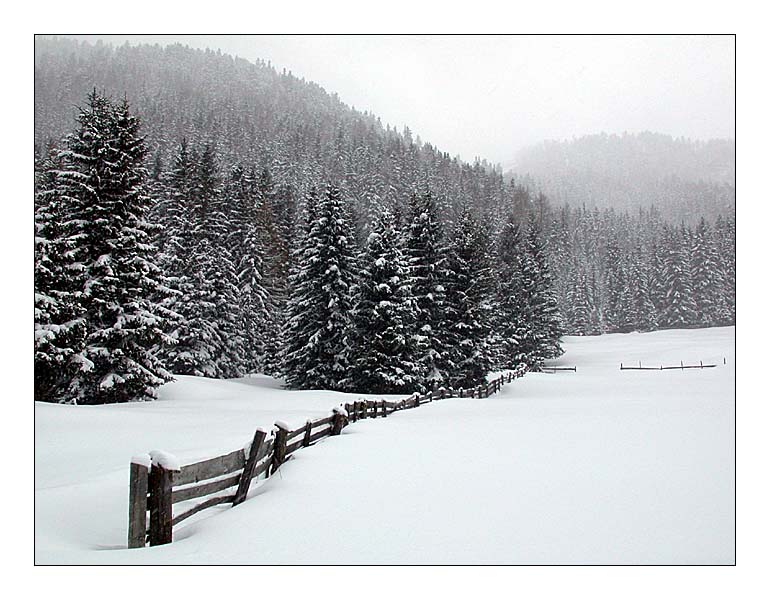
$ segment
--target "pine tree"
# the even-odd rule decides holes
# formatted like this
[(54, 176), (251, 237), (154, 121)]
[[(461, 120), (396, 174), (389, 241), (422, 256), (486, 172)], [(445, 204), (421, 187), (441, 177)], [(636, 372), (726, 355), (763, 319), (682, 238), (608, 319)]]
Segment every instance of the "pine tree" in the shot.
[(696, 313), (695, 319), (698, 325), (708, 327), (728, 323), (730, 319), (726, 296), (725, 276), (719, 260), (711, 229), (702, 217), (693, 236), (693, 246), (691, 255), (692, 275), (692, 290)]
[(615, 332), (622, 331), (626, 322), (625, 312), (626, 308), (625, 302), (629, 299), (623, 295), (627, 285), (623, 265), (623, 257), (618, 243), (613, 232), (613, 237), (607, 245), (605, 261), (605, 270), (606, 276), (605, 285), (606, 295), (605, 293), (604, 316), (606, 325), (609, 332)]
[(447, 381), (448, 344), (443, 330), (446, 274), (446, 260), (441, 223), (438, 218), (436, 202), (429, 190), (419, 195), (415, 194), (411, 197), (410, 208), (410, 222), (407, 241), (407, 251), (410, 267), (410, 282), (411, 294), (416, 306), (416, 317), (413, 330), (418, 349), (418, 359), (422, 389), (429, 389)]
[(530, 217), (526, 235), (523, 274), (525, 300), (526, 328), (520, 340), (521, 351), (527, 365), (531, 368), (537, 369), (548, 359), (557, 357), (563, 353), (560, 343), (562, 327), (553, 290), (553, 282), (542, 242), (540, 238), (540, 232), (534, 217)]
[(219, 378), (237, 377), (243, 375), (247, 368), (246, 349), (238, 284), (238, 271), (231, 249), (228, 245), (228, 232), (234, 229), (223, 190), (216, 153), (211, 144), (206, 144), (201, 152), (189, 152), (182, 143), (171, 179), (181, 216), (179, 222), (183, 228), (179, 235), (175, 260), (180, 273), (177, 281), (180, 293), (173, 309), (181, 316), (172, 334), (176, 341), (168, 356), (169, 367), (176, 373)]
[(525, 298), (523, 264), (524, 248), (519, 225), (516, 219), (511, 215), (498, 238), (498, 273), (497, 304), (498, 308), (494, 322), (500, 336), (499, 363), (500, 368), (514, 369), (524, 364), (521, 354), (520, 341), (525, 329), (527, 315), (525, 305)]
[(679, 232), (667, 226), (664, 230), (662, 268), (662, 280), (665, 292), (664, 307), (658, 323), (665, 328), (684, 328), (692, 326), (695, 322), (696, 306), (693, 300), (690, 271), (686, 251), (688, 243), (683, 227)]
[(472, 387), (483, 381), (491, 367), (491, 352), (487, 345), (492, 315), (491, 299), (492, 289), (486, 237), (466, 207), (456, 226), (453, 239), (447, 252), (446, 306), (442, 328), (449, 346), (446, 377), (451, 387)]
[(58, 173), (62, 168), (57, 149), (50, 147), (41, 168), (36, 197), (35, 228), (35, 269), (34, 274), (35, 296), (35, 400), (53, 402), (69, 401), (69, 386), (82, 366), (78, 360), (85, 345), (86, 323), (81, 298), (82, 268), (74, 259), (75, 240), (70, 234), (71, 228), (67, 222), (66, 206), (58, 190)]
[(573, 268), (575, 273), (570, 287), (567, 294), (568, 308), (567, 316), (569, 325), (569, 332), (573, 335), (590, 335), (593, 331), (591, 320), (592, 313), (586, 274), (583, 268), (576, 264)]
[(266, 253), (259, 230), (256, 208), (256, 197), (252, 192), (250, 183), (242, 168), (238, 166), (231, 170), (229, 182), (225, 195), (229, 209), (229, 227), (226, 244), (235, 264), (239, 307), (239, 326), (243, 343), (243, 370), (248, 373), (254, 373), (263, 369), (266, 339), (266, 332), (270, 311), (273, 306), (272, 298), (264, 285), (264, 257)]
[(349, 362), (351, 366), (348, 388), (363, 393), (408, 393), (414, 391), (419, 383), (419, 374), (415, 360), (416, 344), (409, 327), (414, 317), (408, 282), (409, 265), (402, 249), (392, 213), (385, 210), (375, 224), (359, 259), (360, 274), (353, 314), (354, 333), (350, 349)]
[(289, 280), (290, 293), (287, 308), (287, 318), (283, 335), (282, 368), (288, 387), (304, 389), (339, 389), (350, 373), (347, 361), (352, 330), (350, 314), (353, 304), (353, 288), (356, 269), (352, 234), (339, 189), (328, 183), (322, 198), (309, 197), (308, 202), (318, 204), (312, 211), (312, 221), (302, 244), (295, 253)]
[(77, 356), (83, 367), (69, 385), (70, 400), (79, 403), (95, 404), (152, 399), (157, 387), (171, 378), (157, 357), (159, 346), (170, 342), (163, 331), (164, 309), (152, 300), (158, 294), (160, 271), (152, 261), (155, 250), (151, 243), (153, 228), (145, 219), (152, 202), (142, 189), (147, 175), (143, 163), (147, 149), (139, 132), (139, 120), (130, 113), (126, 100), (116, 106), (94, 91), (88, 98), (88, 105), (78, 116), (79, 128), (68, 138), (68, 149), (61, 154), (65, 165), (58, 177), (58, 191), (64, 203), (67, 222), (75, 245), (72, 252), (76, 262), (83, 266), (81, 300), (87, 326), (85, 345)]
[(717, 242), (720, 269), (723, 273), (724, 287), (724, 295), (727, 305), (727, 321), (721, 325), (735, 324), (736, 314), (736, 233), (734, 216), (720, 217), (715, 221), (715, 234)]
[(643, 263), (641, 249), (638, 247), (629, 265), (629, 272), (627, 278), (629, 297), (627, 301), (630, 307), (630, 321), (634, 328), (640, 331), (650, 331), (657, 328), (657, 319), (655, 307), (652, 300), (651, 290), (652, 286), (650, 273)]

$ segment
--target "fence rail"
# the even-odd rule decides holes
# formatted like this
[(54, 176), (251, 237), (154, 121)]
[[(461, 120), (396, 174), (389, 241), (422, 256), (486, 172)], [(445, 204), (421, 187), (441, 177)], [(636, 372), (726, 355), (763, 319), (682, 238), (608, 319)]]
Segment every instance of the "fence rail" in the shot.
[(577, 366), (570, 367), (548, 366), (541, 366), (540, 369), (541, 372), (551, 372), (570, 371), (577, 372)]
[[(132, 458), (130, 466), (128, 537), (128, 548), (136, 548), (171, 543), (173, 539), (173, 527), (201, 511), (222, 504), (237, 505), (246, 499), (251, 482), (261, 477), (265, 479), (273, 475), (293, 453), (326, 437), (339, 435), (349, 423), (368, 418), (384, 418), (395, 412), (419, 407), (436, 400), (455, 397), (486, 398), (500, 390), (503, 385), (524, 374), (525, 369), (519, 368), (479, 386), (462, 389), (441, 388), (421, 395), (417, 393), (398, 401), (374, 400), (358, 400), (334, 408), (331, 415), (317, 420), (308, 420), (305, 425), (291, 431), (285, 423), (278, 421), (270, 434), (258, 427), (248, 448), (236, 450), (227, 454), (180, 466), (164, 452), (154, 452)], [(174, 516), (174, 505), (188, 503)], [(201, 498), (205, 500), (191, 505), (192, 501)]]

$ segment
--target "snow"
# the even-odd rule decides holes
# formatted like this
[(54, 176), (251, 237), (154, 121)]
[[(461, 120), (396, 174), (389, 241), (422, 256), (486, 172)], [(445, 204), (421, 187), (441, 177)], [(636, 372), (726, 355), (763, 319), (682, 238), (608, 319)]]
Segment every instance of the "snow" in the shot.
[(167, 452), (160, 450), (154, 450), (149, 453), (151, 460), (151, 464), (153, 467), (157, 466), (170, 471), (181, 471), (181, 463), (177, 457)]
[[(252, 486), (249, 500), (235, 508), (225, 505), (204, 511), (175, 529), (172, 545), (134, 550), (125, 550), (129, 461), (147, 448), (164, 448), (185, 464), (234, 450), (260, 426), (268, 430), (279, 418), (294, 428), (327, 415), (332, 407), (361, 397), (325, 391), (286, 391), (277, 380), (262, 376), (222, 381), (183, 376), (161, 388), (158, 401), (105, 406), (35, 405), (35, 563), (183, 564), (381, 564), (538, 564), (542, 563), (729, 564), (735, 561), (734, 414), (734, 327), (565, 338), (566, 355), (550, 364), (579, 367), (577, 372), (529, 373), (487, 399), (450, 398), (380, 419), (353, 422), (339, 435), (297, 452), (273, 478)], [(620, 371), (619, 364), (641, 362), (645, 364), (717, 364), (717, 368), (662, 371)]]
[(147, 453), (135, 455), (131, 458), (131, 463), (141, 465), (149, 469), (152, 463), (152, 457)]

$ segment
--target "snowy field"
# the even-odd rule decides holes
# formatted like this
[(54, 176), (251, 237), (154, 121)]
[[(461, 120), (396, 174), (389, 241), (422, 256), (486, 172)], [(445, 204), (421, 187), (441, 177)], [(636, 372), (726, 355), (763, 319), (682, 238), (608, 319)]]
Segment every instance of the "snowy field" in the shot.
[[(325, 414), (334, 404), (361, 397), (336, 393), (284, 391), (275, 380), (263, 377), (224, 381), (184, 377), (161, 388), (160, 402), (92, 407), (35, 404), (35, 555), (37, 564), (89, 563), (184, 564), (477, 564), (730, 564), (734, 562), (734, 327), (710, 329), (566, 338), (566, 354), (553, 364), (578, 365), (577, 373), (528, 374), (489, 399), (449, 399), (388, 417), (352, 423), (342, 434), (296, 453), (274, 478), (251, 489), (250, 500), (235, 508), (211, 508), (175, 529), (175, 543), (162, 547), (126, 550), (128, 467), (131, 456), (157, 448), (172, 452), (185, 463), (231, 451), (250, 439), (257, 425), (269, 426), (278, 418), (294, 425)], [(644, 365), (718, 363), (715, 369), (677, 371), (619, 371), (619, 363), (633, 364), (641, 360)]]

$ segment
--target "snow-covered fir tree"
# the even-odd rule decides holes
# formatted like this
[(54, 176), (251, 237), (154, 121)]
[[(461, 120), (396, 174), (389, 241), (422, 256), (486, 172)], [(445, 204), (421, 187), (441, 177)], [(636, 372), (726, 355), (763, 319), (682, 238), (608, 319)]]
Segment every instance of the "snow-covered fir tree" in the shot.
[(728, 294), (725, 282), (725, 275), (719, 260), (717, 248), (712, 235), (712, 229), (702, 217), (694, 233), (692, 251), (690, 260), (692, 271), (692, 290), (696, 311), (695, 317), (698, 324), (709, 326), (723, 325), (730, 322), (730, 317), (727, 298)]
[(309, 389), (340, 389), (349, 372), (349, 348), (352, 331), (351, 312), (354, 303), (353, 290), (356, 280), (356, 262), (352, 231), (339, 189), (329, 183), (320, 198), (312, 193), (306, 201), (312, 206), (309, 228), (300, 246), (294, 253), (289, 282), (289, 296), (285, 326), (283, 335), (282, 368), (287, 385), (292, 388)]
[(692, 293), (691, 274), (688, 257), (688, 241), (683, 226), (680, 230), (670, 227), (665, 227), (664, 232), (662, 251), (662, 270), (659, 275), (664, 294), (662, 311), (659, 320), (659, 326), (666, 328), (679, 328), (690, 327), (695, 323), (696, 313), (696, 307)]
[(80, 356), (85, 344), (86, 322), (81, 300), (82, 294), (82, 266), (75, 261), (76, 238), (71, 235), (73, 228), (65, 211), (66, 205), (59, 192), (58, 173), (62, 167), (58, 150), (51, 146), (41, 169), (36, 198), (35, 227), (35, 265), (34, 278), (35, 300), (35, 400), (61, 403), (71, 400), (69, 386), (81, 368)]
[(437, 211), (437, 205), (432, 193), (427, 190), (420, 194), (413, 194), (410, 201), (410, 220), (406, 248), (410, 269), (410, 285), (412, 297), (416, 305), (416, 315), (413, 332), (417, 342), (419, 371), (423, 389), (429, 389), (447, 382), (447, 376), (449, 344), (443, 327), (444, 323), (446, 271), (446, 256), (442, 228)]
[(444, 318), (441, 328), (448, 344), (446, 378), (450, 386), (466, 388), (478, 385), (485, 377), (492, 365), (492, 353), (487, 343), (492, 323), (492, 295), (493, 291), (488, 254), (488, 241), (482, 229), (466, 207), (456, 226), (453, 238), (448, 248), (446, 268), (446, 296)]
[(131, 114), (126, 100), (116, 105), (94, 90), (78, 117), (79, 127), (67, 140), (67, 149), (62, 152), (63, 167), (57, 176), (56, 192), (62, 200), (62, 215), (73, 243), (72, 254), (80, 269), (80, 276), (75, 278), (79, 287), (79, 300), (86, 326), (86, 336), (83, 348), (75, 355), (82, 368), (69, 383), (66, 400), (81, 404), (96, 404), (150, 399), (155, 397), (155, 388), (172, 378), (157, 357), (159, 346), (170, 342), (164, 331), (164, 308), (152, 300), (158, 295), (160, 272), (154, 262), (155, 248), (151, 243), (152, 227), (146, 220), (151, 201), (142, 188), (147, 174), (143, 163), (146, 151), (138, 119)]
[(524, 361), (530, 368), (539, 368), (545, 360), (557, 357), (563, 353), (560, 343), (562, 332), (562, 326), (552, 285), (552, 277), (536, 220), (532, 215), (529, 220), (524, 245), (523, 279), (525, 303), (523, 310), (527, 316), (525, 330), (520, 339), (520, 346)]
[(349, 353), (350, 376), (344, 386), (355, 391), (370, 393), (410, 393), (419, 387), (419, 373), (416, 360), (416, 340), (411, 333), (411, 326), (415, 319), (414, 304), (411, 300), (409, 284), (409, 264), (404, 254), (393, 214), (386, 210), (378, 218), (359, 258), (360, 273), (353, 316), (353, 333)]

